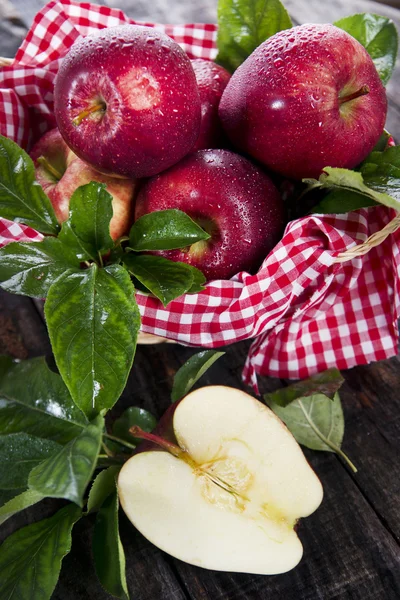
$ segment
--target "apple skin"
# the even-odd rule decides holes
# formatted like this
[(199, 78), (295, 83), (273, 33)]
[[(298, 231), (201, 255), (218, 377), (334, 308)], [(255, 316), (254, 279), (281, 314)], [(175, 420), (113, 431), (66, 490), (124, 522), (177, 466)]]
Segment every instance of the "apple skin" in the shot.
[[(370, 56), (362, 45), (346, 32), (332, 25), (307, 24), (279, 32), (261, 44), (233, 74), (223, 94), (219, 107), (220, 120), (233, 144), (273, 170), (292, 179), (318, 178), (324, 167), (354, 168), (369, 154), (381, 135), (386, 120), (387, 104), (385, 90)], [(357, 92), (366, 85), (370, 93), (340, 104), (339, 99)]]
[(260, 402), (242, 391), (224, 386), (209, 386), (193, 391), (169, 408), (152, 434), (132, 430), (132, 434), (145, 438), (119, 472), (117, 487), (121, 506), (132, 523), (145, 537), (159, 548), (187, 563), (214, 570), (263, 574), (283, 573), (295, 567), (302, 557), (302, 545), (296, 534), (297, 521), (315, 511), (322, 501), (323, 493), (321, 483), (307, 462), (298, 444), (286, 427), (272, 411)]
[[(137, 183), (133, 180), (117, 178), (101, 174), (75, 155), (63, 139), (58, 129), (56, 128), (45, 133), (33, 147), (30, 154), (35, 166), (36, 179), (50, 199), (58, 221), (61, 223), (68, 219), (70, 198), (77, 188), (90, 182), (95, 181), (106, 184), (106, 188), (113, 198), (112, 204), (113, 216), (110, 222), (110, 235), (114, 241), (128, 233), (133, 222), (134, 212), (134, 199)], [(51, 174), (43, 164), (39, 162), (40, 157), (44, 157), (48, 163), (62, 175), (59, 180)]]
[(231, 76), (229, 72), (221, 66), (209, 60), (201, 59), (193, 59), (191, 63), (195, 73), (198, 86), (201, 104), (201, 123), (199, 136), (193, 150), (216, 148), (223, 148), (229, 145), (218, 115), (218, 107), (223, 92)]
[[(78, 156), (103, 173), (133, 178), (148, 177), (160, 172), (177, 162), (194, 147), (199, 132), (201, 115), (199, 94), (193, 69), (188, 57), (180, 46), (166, 35), (148, 27), (133, 25), (122, 25), (101, 30), (77, 41), (64, 58), (56, 77), (54, 93), (54, 108), (57, 124), (66, 142)], [(85, 111), (94, 111), (84, 117)]]
[(276, 188), (267, 175), (245, 158), (228, 150), (210, 149), (191, 153), (179, 163), (163, 173), (147, 181), (140, 189), (135, 205), (135, 219), (154, 211), (176, 208), (186, 213), (211, 235), (210, 239), (183, 249), (153, 252), (172, 260), (184, 262), (200, 269), (208, 280), (227, 279), (242, 270), (255, 271), (268, 253), (280, 239), (285, 222), (285, 213), (282, 201)]

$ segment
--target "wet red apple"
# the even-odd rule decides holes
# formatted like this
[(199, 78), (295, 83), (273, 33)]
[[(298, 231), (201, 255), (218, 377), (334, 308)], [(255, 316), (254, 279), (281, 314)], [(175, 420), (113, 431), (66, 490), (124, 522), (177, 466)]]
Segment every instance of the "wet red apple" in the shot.
[(200, 149), (221, 148), (225, 147), (229, 144), (221, 124), (218, 114), (218, 107), (223, 92), (230, 78), (230, 74), (226, 69), (210, 60), (200, 59), (195, 59), (191, 61), (195, 73), (198, 86), (201, 104), (201, 120), (200, 133), (196, 143), (194, 149)]
[(101, 30), (77, 41), (71, 48), (63, 60), (55, 81), (54, 98), (54, 108), (57, 124), (66, 142), (79, 157), (104, 173), (132, 178), (147, 177), (158, 173), (176, 163), (192, 149), (198, 137), (200, 124), (200, 102), (195, 75), (189, 58), (179, 45), (166, 35), (148, 27), (133, 25), (122, 25)]
[(208, 280), (217, 279), (227, 279), (242, 270), (254, 272), (279, 239), (283, 230), (285, 219), (283, 203), (276, 188), (268, 176), (244, 157), (227, 150), (211, 149), (191, 153), (176, 165), (146, 182), (142, 187), (136, 200), (135, 219), (154, 211), (175, 208), (185, 212), (212, 236), (206, 241), (200, 241), (184, 249), (161, 251), (156, 253), (172, 260), (185, 262), (200, 269)]
[(92, 181), (97, 181), (106, 184), (106, 188), (113, 198), (112, 204), (113, 214), (110, 224), (110, 235), (115, 240), (128, 233), (133, 221), (134, 207), (134, 197), (136, 189), (136, 181), (112, 177), (101, 174), (76, 156), (64, 141), (58, 129), (56, 128), (44, 134), (32, 149), (30, 154), (35, 166), (36, 178), (51, 201), (58, 221), (61, 223), (68, 219), (70, 198), (77, 188)]
[(234, 145), (274, 170), (290, 178), (318, 177), (325, 166), (353, 168), (367, 156), (376, 144), (384, 128), (387, 106), (385, 90), (370, 55), (362, 45), (346, 32), (332, 25), (307, 24), (282, 31), (263, 42), (233, 74), (221, 98), (219, 114), (226, 132)]

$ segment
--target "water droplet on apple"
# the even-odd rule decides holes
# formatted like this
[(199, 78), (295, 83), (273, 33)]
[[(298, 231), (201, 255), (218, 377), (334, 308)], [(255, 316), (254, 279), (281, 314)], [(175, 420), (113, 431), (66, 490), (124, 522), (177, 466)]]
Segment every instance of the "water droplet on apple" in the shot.
[(150, 45), (151, 44), (152, 46), (155, 42), (155, 39), (150, 37), (146, 39), (146, 43)]
[(274, 66), (278, 69), (280, 69), (284, 67), (284, 60), (280, 57), (274, 60)]

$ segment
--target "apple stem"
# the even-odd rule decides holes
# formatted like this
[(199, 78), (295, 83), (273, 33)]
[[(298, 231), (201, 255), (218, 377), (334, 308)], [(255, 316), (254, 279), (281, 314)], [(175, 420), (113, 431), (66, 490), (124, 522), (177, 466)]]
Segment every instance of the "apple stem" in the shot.
[(248, 498), (241, 496), (233, 487), (233, 486), (224, 481), (219, 477), (208, 472), (207, 469), (197, 464), (187, 451), (183, 449), (179, 446), (160, 437), (154, 434), (143, 431), (139, 426), (133, 426), (128, 431), (135, 437), (154, 443), (168, 452), (177, 458), (184, 460), (197, 474), (205, 476), (209, 479), (216, 485), (225, 491), (238, 497), (243, 497), (244, 501)]
[(61, 178), (62, 178), (63, 174), (59, 172), (56, 168), (52, 166), (44, 156), (40, 156), (37, 160), (37, 163), (42, 166), (57, 179), (58, 182)]
[(87, 117), (92, 114), (96, 112), (99, 112), (104, 113), (106, 110), (106, 104), (103, 102), (99, 102), (95, 104), (94, 104), (80, 112), (73, 120), (72, 122), (74, 126), (79, 126), (82, 121)]
[(346, 102), (353, 100), (369, 93), (369, 88), (367, 85), (363, 85), (360, 89), (353, 93), (339, 98), (339, 105), (341, 105)]
[(134, 426), (129, 429), (130, 433), (135, 437), (152, 442), (164, 449), (176, 457), (183, 459), (188, 463), (188, 458), (190, 458), (187, 452), (179, 446), (160, 437), (154, 434), (146, 432), (138, 426)]

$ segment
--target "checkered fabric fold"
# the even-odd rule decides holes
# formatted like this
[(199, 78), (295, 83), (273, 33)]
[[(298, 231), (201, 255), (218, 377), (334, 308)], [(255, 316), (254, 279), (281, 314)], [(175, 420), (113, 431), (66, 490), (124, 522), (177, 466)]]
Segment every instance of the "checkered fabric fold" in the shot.
[[(392, 356), (397, 353), (400, 282), (399, 230), (364, 256), (345, 263), (334, 262), (336, 255), (383, 228), (394, 216), (393, 211), (381, 206), (339, 215), (311, 215), (289, 223), (281, 241), (266, 258), (256, 275), (240, 272), (230, 280), (210, 282), (202, 293), (182, 296), (164, 308), (158, 299), (137, 291), (143, 331), (167, 337), (189, 345), (213, 348), (247, 339), (253, 339), (243, 373), (244, 381), (257, 389), (257, 375), (269, 375), (284, 378), (303, 378), (332, 366), (343, 369)], [(74, 41), (100, 28), (134, 22), (120, 11), (106, 7), (64, 0), (49, 3), (38, 13), (12, 64), (0, 70), (0, 132), (26, 148), (44, 132), (55, 125), (53, 113), (53, 83), (61, 60)], [(190, 57), (216, 58), (216, 26), (207, 24), (166, 25), (142, 23), (166, 33), (182, 46)], [(15, 240), (38, 241), (42, 236), (27, 227), (0, 219), (0, 246)]]

